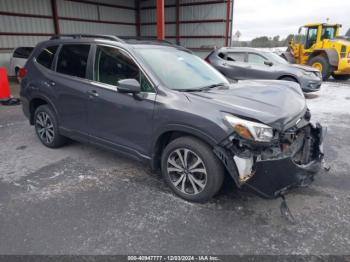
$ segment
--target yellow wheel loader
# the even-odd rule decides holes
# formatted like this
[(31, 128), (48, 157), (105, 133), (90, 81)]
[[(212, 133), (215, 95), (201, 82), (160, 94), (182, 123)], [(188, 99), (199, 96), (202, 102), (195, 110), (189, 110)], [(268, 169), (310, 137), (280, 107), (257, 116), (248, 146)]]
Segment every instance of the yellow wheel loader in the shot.
[(338, 80), (346, 80), (350, 79), (350, 29), (345, 36), (339, 36), (340, 24), (333, 24), (317, 23), (315, 24), (308, 24), (300, 28), (298, 34), (294, 36), (294, 37), (290, 43), (286, 52), (281, 55), (291, 63), (304, 64), (309, 65), (320, 70), (322, 74), (323, 80), (327, 80), (331, 75)]

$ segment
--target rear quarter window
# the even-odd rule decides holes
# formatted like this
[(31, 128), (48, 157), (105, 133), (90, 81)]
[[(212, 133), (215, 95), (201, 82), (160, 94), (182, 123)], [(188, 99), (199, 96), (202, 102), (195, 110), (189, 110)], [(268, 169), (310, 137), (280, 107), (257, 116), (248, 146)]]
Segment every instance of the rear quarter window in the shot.
[(52, 65), (58, 46), (51, 46), (44, 48), (38, 56), (37, 55), (36, 61), (43, 66), (47, 68), (51, 69)]

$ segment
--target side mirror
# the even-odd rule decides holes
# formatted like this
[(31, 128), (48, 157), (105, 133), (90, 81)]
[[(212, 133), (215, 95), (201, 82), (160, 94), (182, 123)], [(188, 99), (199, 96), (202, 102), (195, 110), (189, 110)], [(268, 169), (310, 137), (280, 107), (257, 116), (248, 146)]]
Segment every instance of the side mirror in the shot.
[(129, 93), (136, 94), (141, 92), (141, 86), (139, 82), (137, 80), (133, 79), (125, 79), (118, 81), (118, 83), (117, 88), (119, 92), (124, 93)]
[(264, 64), (268, 66), (272, 66), (273, 64), (273, 62), (269, 61), (264, 61)]

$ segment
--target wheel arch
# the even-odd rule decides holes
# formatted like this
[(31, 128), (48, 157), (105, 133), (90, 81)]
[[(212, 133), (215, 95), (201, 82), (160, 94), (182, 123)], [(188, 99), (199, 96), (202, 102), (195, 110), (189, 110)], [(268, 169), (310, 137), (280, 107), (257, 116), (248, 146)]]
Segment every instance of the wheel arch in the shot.
[(160, 167), (161, 155), (165, 147), (172, 141), (177, 138), (185, 136), (191, 136), (200, 140), (207, 144), (213, 148), (217, 145), (217, 141), (213, 138), (205, 133), (199, 130), (192, 127), (185, 126), (179, 125), (174, 126), (170, 126), (166, 128), (159, 132), (153, 142), (152, 147), (152, 158), (151, 163), (152, 169), (157, 169)]
[(312, 52), (309, 57), (308, 60), (309, 61), (313, 58), (320, 55), (326, 57), (329, 62), (330, 65), (336, 67), (338, 67), (339, 58), (338, 54), (336, 50), (332, 48), (327, 48), (325, 49), (317, 49)]
[(288, 74), (284, 74), (280, 76), (276, 79), (279, 80), (283, 80), (283, 78), (292, 78), (296, 81), (295, 82), (300, 84), (297, 78), (298, 77), (293, 76), (295, 75)]
[(29, 110), (30, 116), (29, 120), (31, 125), (35, 124), (34, 123), (34, 117), (35, 111), (39, 106), (47, 104), (48, 105), (53, 109), (56, 116), (58, 115), (57, 112), (56, 108), (50, 99), (44, 96), (40, 95), (32, 98), (29, 103)]

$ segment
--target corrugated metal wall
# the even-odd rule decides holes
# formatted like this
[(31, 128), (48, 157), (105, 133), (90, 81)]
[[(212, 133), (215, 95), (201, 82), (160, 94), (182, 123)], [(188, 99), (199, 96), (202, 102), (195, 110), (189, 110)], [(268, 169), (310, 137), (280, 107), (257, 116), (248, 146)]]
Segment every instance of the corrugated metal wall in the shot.
[[(90, 4), (86, 3), (68, 1), (64, 0), (58, 0), (57, 5), (59, 17), (65, 17), (65, 19), (59, 19), (61, 33), (85, 33), (108, 34), (123, 36), (136, 36), (135, 13), (134, 7), (135, 9), (134, 1), (118, 0), (104, 0), (94, 1), (104, 4), (128, 6), (133, 9), (118, 8), (111, 6)], [(69, 20), (66, 18), (72, 18), (81, 19), (81, 21), (75, 21)], [(116, 24), (119, 22), (126, 23), (131, 23), (129, 24)], [(88, 21), (86, 20), (96, 20), (96, 22)]]
[[(179, 3), (179, 34), (178, 38), (181, 45), (194, 50), (198, 54), (202, 56), (206, 55), (210, 49), (216, 46), (225, 46), (226, 29), (227, 1), (197, 0), (181, 0)], [(147, 0), (141, 2), (141, 12), (140, 16), (141, 20), (141, 36), (151, 37), (156, 35), (156, 17), (155, 0)], [(167, 0), (165, 3), (165, 19), (166, 23), (165, 34), (166, 40), (176, 43), (176, 0)], [(230, 8), (229, 18), (231, 18), (232, 9)], [(232, 0), (229, 5), (232, 8)], [(231, 21), (230, 26), (229, 35), (231, 31)]]
[[(27, 17), (14, 16), (10, 15), (0, 15), (0, 32), (23, 33), (27, 34), (32, 33), (53, 33), (53, 22), (51, 18)], [(51, 16), (51, 8), (50, 1), (44, 0), (0, 0), (0, 12), (17, 13), (32, 15)], [(47, 37), (29, 35), (27, 36), (23, 35), (19, 36), (20, 35), (0, 35), (0, 49), (11, 48), (18, 46), (32, 46), (41, 41), (47, 38)]]
[[(135, 1), (131, 0), (97, 0), (85, 1), (63, 0), (57, 0), (57, 13), (59, 20), (60, 33), (84, 33), (111, 34), (123, 36), (136, 36), (136, 18)], [(48, 39), (50, 35), (55, 34), (55, 30), (51, 0), (0, 0), (0, 66), (8, 66), (9, 53), (15, 48), (19, 46), (34, 46), (39, 42)], [(99, 4), (92, 4), (95, 2)]]
[[(156, 0), (144, 0), (139, 2), (140, 8), (139, 16), (140, 20), (140, 27), (138, 27), (138, 16), (137, 5), (134, 0), (56, 0), (57, 5), (58, 26), (61, 33), (89, 33), (112, 34), (122, 36), (136, 36), (139, 32), (141, 36), (156, 37)], [(177, 0), (165, 0), (166, 31), (165, 29), (166, 39), (174, 43), (178, 40), (181, 45), (193, 49), (197, 52), (202, 52), (206, 55), (213, 46), (221, 46), (225, 45), (226, 11), (226, 0), (215, 1), (209, 0), (179, 0), (179, 9), (176, 8)], [(11, 49), (20, 46), (33, 46), (37, 43), (46, 39), (56, 31), (53, 16), (52, 0), (0, 0), (0, 66), (4, 57), (1, 53), (9, 53)], [(180, 22), (177, 28), (176, 20)]]

